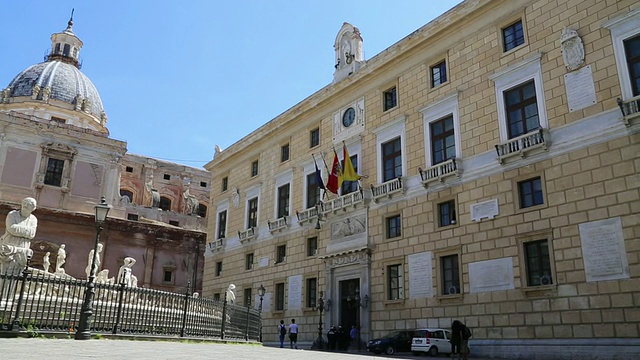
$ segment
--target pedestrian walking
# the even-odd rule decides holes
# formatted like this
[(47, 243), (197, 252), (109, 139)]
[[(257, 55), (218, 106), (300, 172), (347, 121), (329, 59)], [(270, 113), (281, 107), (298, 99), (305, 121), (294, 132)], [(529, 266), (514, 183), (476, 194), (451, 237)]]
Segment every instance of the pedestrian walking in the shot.
[(290, 345), (293, 350), (293, 348), (297, 349), (297, 341), (298, 331), (299, 329), (297, 324), (295, 323), (295, 319), (291, 319), (291, 323), (289, 326), (289, 333)]
[(284, 320), (281, 320), (279, 325), (278, 326), (278, 331), (280, 343), (280, 348), (284, 348), (284, 343), (285, 337), (287, 333), (287, 328), (285, 324), (284, 325)]

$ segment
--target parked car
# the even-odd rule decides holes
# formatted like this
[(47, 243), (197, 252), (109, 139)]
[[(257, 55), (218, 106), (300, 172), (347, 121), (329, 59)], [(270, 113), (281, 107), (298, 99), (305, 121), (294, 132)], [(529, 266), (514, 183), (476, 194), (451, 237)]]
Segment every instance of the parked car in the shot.
[(368, 341), (367, 346), (368, 351), (378, 354), (384, 353), (391, 356), (397, 352), (410, 352), (412, 340), (415, 335), (414, 330), (399, 330), (397, 331), (393, 331), (382, 337)]
[(440, 353), (450, 354), (452, 351), (451, 343), (449, 342), (451, 338), (451, 330), (435, 328), (423, 328), (421, 329), (417, 329), (411, 343), (411, 352), (415, 355), (419, 355), (422, 353), (426, 353), (431, 356), (436, 356)]

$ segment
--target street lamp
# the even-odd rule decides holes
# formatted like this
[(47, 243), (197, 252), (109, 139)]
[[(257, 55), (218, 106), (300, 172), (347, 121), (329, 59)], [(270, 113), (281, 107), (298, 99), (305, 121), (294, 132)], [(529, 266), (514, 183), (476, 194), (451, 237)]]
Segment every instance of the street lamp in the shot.
[(318, 337), (312, 346), (312, 348), (317, 349), (322, 349), (324, 341), (323, 342), (322, 314), (324, 310), (324, 304), (325, 306), (323, 295), (324, 295), (323, 291), (319, 291), (319, 297), (317, 301), (317, 306), (313, 309), (319, 311)]
[(258, 294), (260, 298), (259, 310), (260, 316), (260, 326), (259, 341), (262, 342), (262, 312), (263, 300), (266, 290), (262, 283), (258, 289)]
[(90, 270), (90, 275), (87, 281), (84, 300), (81, 311), (79, 326), (75, 335), (75, 340), (87, 340), (91, 338), (91, 333), (89, 324), (93, 311), (93, 297), (95, 293), (95, 272), (96, 258), (98, 255), (98, 248), (100, 233), (103, 230), (102, 225), (105, 221), (108, 213), (111, 208), (111, 205), (107, 204), (104, 196), (102, 196), (100, 203), (95, 205), (95, 211), (96, 233), (92, 262)]

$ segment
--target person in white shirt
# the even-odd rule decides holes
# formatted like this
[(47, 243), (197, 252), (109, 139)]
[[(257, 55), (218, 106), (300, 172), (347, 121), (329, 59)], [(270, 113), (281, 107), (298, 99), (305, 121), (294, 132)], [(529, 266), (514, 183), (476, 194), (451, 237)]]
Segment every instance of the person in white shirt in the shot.
[(293, 350), (294, 346), (296, 350), (297, 348), (297, 344), (298, 326), (295, 322), (295, 319), (291, 319), (291, 323), (289, 326), (289, 333), (290, 345)]

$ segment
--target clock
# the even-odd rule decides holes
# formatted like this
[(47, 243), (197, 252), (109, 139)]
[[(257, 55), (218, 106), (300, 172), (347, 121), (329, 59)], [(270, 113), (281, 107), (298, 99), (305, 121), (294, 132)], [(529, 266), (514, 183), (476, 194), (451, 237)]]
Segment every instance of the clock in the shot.
[(350, 107), (344, 113), (342, 119), (342, 123), (344, 127), (350, 127), (353, 123), (355, 119), (356, 114), (354, 108)]

